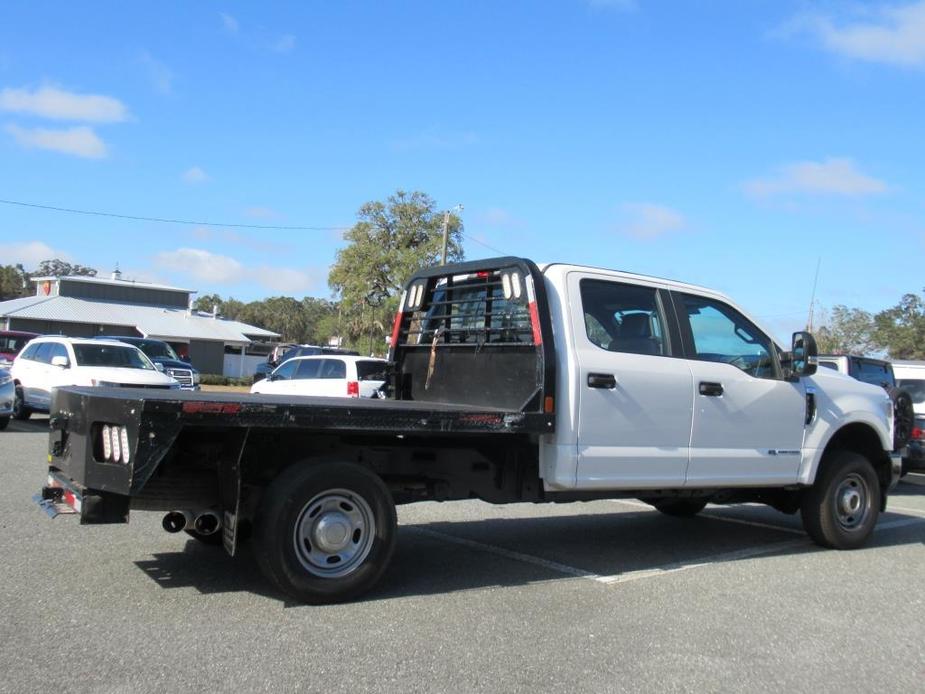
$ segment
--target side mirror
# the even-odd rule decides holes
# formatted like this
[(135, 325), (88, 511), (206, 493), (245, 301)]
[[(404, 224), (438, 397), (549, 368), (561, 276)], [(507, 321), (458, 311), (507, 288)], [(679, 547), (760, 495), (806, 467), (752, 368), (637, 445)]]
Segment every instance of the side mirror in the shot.
[(58, 355), (52, 357), (51, 361), (51, 365), (64, 369), (65, 368), (69, 368), (69, 359), (65, 356)]
[(815, 374), (817, 370), (818, 366), (815, 360), (818, 354), (818, 350), (815, 339), (811, 333), (804, 331), (793, 333), (791, 352), (791, 366), (790, 371), (791, 375), (798, 378)]

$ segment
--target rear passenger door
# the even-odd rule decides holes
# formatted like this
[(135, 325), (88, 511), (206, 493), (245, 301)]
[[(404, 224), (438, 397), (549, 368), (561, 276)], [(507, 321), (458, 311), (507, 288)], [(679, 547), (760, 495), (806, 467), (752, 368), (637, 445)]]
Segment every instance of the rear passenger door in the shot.
[(682, 334), (693, 377), (694, 412), (687, 486), (698, 487), (731, 484), (782, 484), (796, 481), (801, 461), (806, 406), (803, 382), (783, 380), (777, 350), (772, 340), (732, 306), (718, 299), (683, 293), (672, 293), (676, 310), (681, 319)]
[(667, 292), (653, 285), (628, 283), (590, 273), (576, 272), (568, 276), (570, 304), (582, 310), (570, 310), (577, 362), (578, 444), (577, 487), (586, 489), (679, 487), (683, 484), (688, 463), (692, 415), (692, 375), (687, 361), (676, 356), (681, 346)]

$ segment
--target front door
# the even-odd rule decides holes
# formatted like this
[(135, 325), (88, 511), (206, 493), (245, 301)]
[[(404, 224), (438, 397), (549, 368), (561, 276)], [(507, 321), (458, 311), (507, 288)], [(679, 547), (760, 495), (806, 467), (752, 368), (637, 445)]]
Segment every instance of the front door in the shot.
[(722, 486), (727, 484), (776, 485), (795, 482), (800, 468), (805, 422), (805, 393), (802, 383), (783, 380), (777, 351), (771, 339), (733, 307), (719, 300), (695, 295), (675, 293), (674, 298), (685, 336), (693, 379), (694, 414), (691, 441), (691, 455), (686, 484), (690, 487)]
[(683, 484), (688, 461), (692, 414), (692, 376), (687, 360), (674, 356), (682, 347), (671, 338), (662, 297), (668, 297), (652, 285), (625, 283), (588, 273), (571, 273), (568, 280), (570, 303), (582, 309), (572, 311), (572, 328), (577, 357), (578, 447), (577, 487), (586, 489), (679, 487)]

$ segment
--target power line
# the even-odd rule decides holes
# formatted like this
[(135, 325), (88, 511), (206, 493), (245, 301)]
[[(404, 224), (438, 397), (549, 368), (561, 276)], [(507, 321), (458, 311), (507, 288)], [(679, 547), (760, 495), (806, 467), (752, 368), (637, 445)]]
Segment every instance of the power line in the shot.
[[(351, 228), (342, 226), (288, 226), (222, 223), (179, 219), (120, 214), (116, 213), (68, 208), (10, 200), (0, 199), (0, 203), (8, 205), (66, 213), (139, 221), (197, 226), (255, 229), (262, 230), (292, 230), (315, 231), (343, 231)], [(462, 233), (463, 237), (501, 255), (508, 255), (502, 251), (466, 233)]]
[(322, 226), (288, 226), (223, 223), (177, 219), (128, 215), (107, 212), (83, 210), (0, 199), (0, 203), (10, 205), (76, 214), (140, 221), (198, 226), (257, 229), (268, 230), (295, 230), (318, 231), (342, 231), (350, 227)]

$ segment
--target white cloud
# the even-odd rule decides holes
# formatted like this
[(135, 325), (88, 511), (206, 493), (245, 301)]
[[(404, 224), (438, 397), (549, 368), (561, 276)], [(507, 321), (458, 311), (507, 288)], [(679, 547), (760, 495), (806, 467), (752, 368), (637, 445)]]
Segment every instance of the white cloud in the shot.
[(862, 10), (854, 20), (840, 21), (829, 15), (804, 15), (791, 22), (790, 30), (805, 30), (815, 35), (826, 49), (834, 53), (855, 59), (896, 65), (925, 67), (925, 0), (899, 5), (889, 5)]
[(315, 279), (309, 272), (287, 268), (262, 266), (248, 274), (257, 282), (263, 286), (277, 292), (288, 295), (305, 294), (315, 285)]
[(178, 273), (208, 284), (236, 284), (252, 282), (275, 292), (294, 295), (307, 292), (318, 284), (317, 277), (319, 273), (284, 267), (274, 267), (263, 265), (251, 268), (232, 257), (212, 253), (202, 249), (180, 248), (174, 251), (161, 252), (154, 257), (154, 265), (162, 271)]
[(239, 24), (236, 18), (226, 13), (220, 13), (223, 29), (228, 33), (233, 34), (237, 34), (239, 30)]
[(28, 148), (44, 149), (86, 158), (105, 158), (108, 153), (107, 146), (90, 127), (80, 126), (62, 130), (39, 128), (25, 128), (9, 123), (4, 129), (22, 146)]
[(420, 133), (407, 138), (395, 140), (390, 143), (392, 148), (397, 151), (406, 151), (424, 149), (452, 150), (474, 145), (480, 141), (478, 135), (470, 131), (454, 132), (441, 132), (434, 128), (430, 128)]
[(291, 34), (286, 34), (279, 38), (272, 46), (272, 50), (278, 53), (283, 53), (283, 54), (292, 52), (295, 48), (296, 44), (296, 37)]
[(243, 279), (244, 269), (242, 264), (233, 258), (215, 254), (200, 249), (186, 248), (181, 248), (174, 251), (163, 252), (156, 255), (154, 261), (156, 266), (165, 270), (186, 274), (200, 281), (219, 284), (236, 282)]
[(168, 95), (172, 93), (172, 88), (173, 74), (165, 64), (157, 60), (147, 52), (143, 52), (140, 58), (142, 65), (146, 68), (150, 82), (157, 93), (164, 95)]
[(616, 227), (619, 232), (638, 239), (649, 240), (657, 238), (669, 233), (683, 230), (686, 226), (686, 221), (682, 214), (669, 207), (652, 203), (627, 203), (619, 207), (624, 220)]
[(30, 242), (0, 244), (0, 257), (4, 258), (3, 264), (22, 264), (27, 271), (33, 269), (44, 260), (56, 259), (70, 261), (71, 256), (64, 251), (55, 249), (40, 241), (28, 241)]
[(198, 166), (193, 166), (181, 174), (181, 179), (186, 183), (192, 185), (203, 183), (209, 180), (210, 178), (204, 170)]
[(830, 157), (820, 162), (808, 161), (798, 162), (780, 167), (773, 176), (746, 181), (741, 187), (748, 196), (760, 198), (784, 194), (830, 195), (857, 196), (883, 193), (888, 190), (887, 184), (883, 181), (862, 173), (851, 159)]
[(53, 86), (44, 86), (35, 90), (6, 88), (0, 91), (0, 110), (34, 115), (50, 119), (80, 121), (99, 123), (121, 122), (128, 119), (128, 110), (122, 102), (115, 98), (103, 95), (81, 94), (66, 91)]

